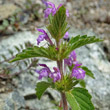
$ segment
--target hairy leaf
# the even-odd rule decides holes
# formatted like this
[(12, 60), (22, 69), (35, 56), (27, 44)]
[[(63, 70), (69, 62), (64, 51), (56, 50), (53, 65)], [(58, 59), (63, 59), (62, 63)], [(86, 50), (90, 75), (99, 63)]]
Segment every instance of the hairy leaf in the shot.
[(59, 9), (51, 20), (51, 21), (47, 28), (53, 38), (55, 38), (58, 42), (59, 40), (60, 39), (64, 36), (66, 32), (69, 28), (67, 28), (66, 15), (66, 8), (65, 10), (64, 6), (60, 7)]
[(91, 96), (86, 89), (77, 87), (72, 90), (73, 91), (66, 92), (66, 96), (67, 100), (69, 103), (72, 109), (73, 110), (94, 110), (94, 107), (91, 101), (92, 96), (91, 98)]
[(36, 88), (36, 94), (39, 100), (40, 100), (41, 97), (45, 91), (50, 85), (50, 83), (43, 81), (42, 82), (38, 82)]
[(48, 48), (33, 46), (35, 47), (28, 48), (24, 50), (20, 53), (16, 55), (16, 56), (13, 60), (9, 61), (12, 62), (25, 59), (27, 58), (38, 57), (43, 57), (48, 58), (53, 60), (57, 60), (57, 51), (54, 46), (49, 46)]
[(62, 57), (65, 58), (74, 50), (77, 48), (78, 48), (87, 44), (96, 43), (94, 42), (99, 42), (104, 41), (100, 39), (95, 37), (96, 36), (89, 36), (85, 35), (81, 36), (79, 35), (75, 37), (72, 37), (68, 43), (68, 45), (65, 52), (63, 53)]
[(86, 75), (90, 76), (91, 78), (95, 79), (94, 75), (91, 71), (91, 69), (90, 71), (87, 67), (83, 66), (81, 67), (85, 72), (86, 70)]

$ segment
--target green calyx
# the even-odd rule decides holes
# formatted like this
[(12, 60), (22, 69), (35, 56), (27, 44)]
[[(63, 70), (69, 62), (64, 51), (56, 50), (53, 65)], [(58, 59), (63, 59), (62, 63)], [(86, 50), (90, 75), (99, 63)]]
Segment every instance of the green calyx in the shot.
[(67, 75), (65, 76), (64, 76), (62, 80), (58, 82), (55, 83), (55, 89), (56, 89), (61, 92), (65, 92), (70, 90), (77, 84), (78, 84), (79, 81), (75, 80), (72, 80), (74, 79)]

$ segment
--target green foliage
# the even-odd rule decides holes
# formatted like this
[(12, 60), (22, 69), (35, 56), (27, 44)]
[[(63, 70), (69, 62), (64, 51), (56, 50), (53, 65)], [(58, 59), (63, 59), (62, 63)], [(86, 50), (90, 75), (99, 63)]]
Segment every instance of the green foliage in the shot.
[(67, 47), (66, 48), (66, 52), (65, 50), (62, 56), (62, 58), (66, 58), (71, 52), (77, 48), (78, 48), (87, 44), (96, 43), (94, 42), (99, 42), (104, 41), (100, 39), (95, 37), (96, 36), (86, 36), (88, 35), (81, 36), (79, 35), (75, 37), (72, 37), (68, 43)]
[(9, 61), (12, 62), (25, 59), (27, 58), (38, 57), (43, 57), (48, 58), (52, 60), (57, 60), (57, 55), (58, 53), (54, 46), (49, 46), (48, 48), (33, 46), (35, 47), (31, 47), (24, 50), (20, 53), (16, 55), (16, 56), (13, 60)]
[(78, 83), (84, 88), (86, 87), (86, 84), (84, 80), (82, 80)]
[(43, 81), (42, 82), (38, 82), (36, 88), (36, 94), (39, 100), (40, 100), (41, 97), (45, 91), (51, 84), (47, 82)]
[(63, 92), (61, 91), (65, 92), (63, 91), (68, 91), (72, 89), (74, 85), (75, 87), (76, 83), (77, 85), (79, 81), (77, 80), (73, 80), (70, 76), (66, 75), (67, 76), (64, 76), (63, 80), (59, 81), (61, 82), (57, 82), (55, 83), (55, 87), (58, 91)]
[(90, 71), (87, 67), (83, 66), (81, 67), (85, 72), (86, 70), (86, 75), (90, 76), (91, 78), (95, 79), (94, 75), (91, 71), (91, 69)]
[[(50, 21), (51, 21), (49, 25), (48, 24), (47, 28), (53, 38), (56, 39), (57, 43), (58, 42), (60, 38), (61, 39), (65, 34), (69, 28), (67, 28), (66, 15), (66, 10), (63, 5), (60, 9), (59, 7), (59, 9), (54, 16), (53, 19), (51, 17)], [(50, 16), (49, 17), (50, 19)]]
[(73, 110), (94, 110), (94, 107), (91, 101), (91, 97), (92, 98), (90, 94), (87, 92), (89, 91), (83, 88), (82, 88), (77, 87), (72, 90), (73, 91), (66, 92), (66, 96), (67, 100), (69, 103), (72, 109)]

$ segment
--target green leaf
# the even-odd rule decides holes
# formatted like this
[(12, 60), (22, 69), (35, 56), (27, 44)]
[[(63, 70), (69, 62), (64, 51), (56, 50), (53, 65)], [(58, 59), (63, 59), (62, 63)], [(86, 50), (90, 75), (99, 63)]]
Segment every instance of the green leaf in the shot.
[(89, 36), (85, 35), (81, 36), (79, 35), (75, 37), (72, 37), (68, 43), (68, 45), (65, 52), (63, 54), (63, 58), (66, 58), (71, 52), (77, 48), (78, 48), (87, 44), (96, 43), (94, 42), (99, 42), (104, 41), (100, 39), (95, 37), (96, 36)]
[(36, 94), (39, 100), (40, 100), (41, 97), (45, 91), (51, 84), (47, 82), (43, 81), (42, 82), (38, 82), (36, 88)]
[(66, 9), (64, 7), (65, 6), (60, 7), (58, 11), (56, 13), (53, 18), (51, 18), (50, 22), (50, 26), (49, 24), (47, 28), (50, 33), (52, 37), (58, 41), (60, 40), (58, 39), (61, 39), (65, 34), (69, 28), (67, 28), (66, 15)]
[(24, 50), (20, 53), (16, 55), (16, 56), (12, 61), (11, 59), (10, 63), (15, 61), (22, 60), (27, 58), (38, 57), (43, 57), (48, 58), (52, 60), (57, 60), (57, 55), (58, 57), (57, 53), (58, 53), (54, 46), (49, 46), (48, 48), (33, 46), (35, 47), (28, 48)]
[(83, 88), (82, 88), (77, 87), (72, 90), (73, 91), (66, 92), (66, 96), (67, 100), (69, 103), (72, 109), (73, 110), (94, 110), (94, 107), (91, 101), (91, 97), (92, 98), (90, 94), (87, 92), (89, 91)]
[(87, 67), (83, 66), (81, 67), (85, 72), (86, 70), (86, 75), (90, 76), (91, 78), (95, 79), (94, 75), (91, 71), (91, 69), (90, 71)]
[(86, 87), (86, 84), (84, 80), (82, 80), (78, 83), (84, 88)]

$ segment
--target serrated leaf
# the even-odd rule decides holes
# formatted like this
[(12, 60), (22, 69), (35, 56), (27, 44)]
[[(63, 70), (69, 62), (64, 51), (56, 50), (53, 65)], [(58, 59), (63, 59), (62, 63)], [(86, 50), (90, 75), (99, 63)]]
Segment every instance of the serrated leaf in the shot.
[(67, 49), (66, 50), (63, 54), (62, 57), (65, 58), (74, 50), (77, 48), (78, 48), (87, 44), (96, 43), (94, 42), (99, 42), (104, 41), (100, 39), (95, 37), (96, 36), (89, 36), (85, 35), (81, 36), (79, 35), (75, 37), (72, 37), (68, 43)]
[(86, 75), (90, 76), (91, 78), (95, 79), (94, 75), (91, 70), (90, 71), (87, 67), (83, 66), (81, 67), (85, 72), (86, 70)]
[(48, 58), (52, 60), (57, 60), (57, 51), (54, 46), (49, 46), (48, 48), (33, 46), (35, 47), (28, 48), (24, 50), (20, 53), (16, 55), (16, 56), (13, 60), (9, 61), (12, 62), (25, 59), (27, 58), (38, 57), (43, 57)]
[(82, 88), (77, 87), (72, 90), (73, 91), (66, 92), (66, 96), (67, 100), (69, 103), (72, 109), (73, 110), (94, 110), (94, 107), (91, 101), (91, 97), (92, 98), (90, 94), (87, 92), (89, 91), (83, 88)]
[(47, 82), (43, 81), (42, 82), (38, 82), (36, 88), (36, 94), (39, 100), (40, 100), (41, 97), (45, 91), (51, 84)]
[(60, 40), (58, 39), (60, 39), (64, 36), (66, 32), (69, 28), (67, 28), (66, 15), (66, 8), (65, 10), (64, 6), (60, 7), (59, 9), (51, 20), (50, 25), (49, 24), (47, 28), (50, 33), (52, 37), (58, 41)]

